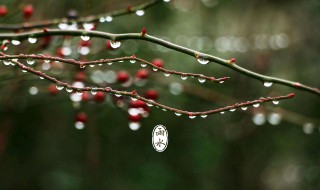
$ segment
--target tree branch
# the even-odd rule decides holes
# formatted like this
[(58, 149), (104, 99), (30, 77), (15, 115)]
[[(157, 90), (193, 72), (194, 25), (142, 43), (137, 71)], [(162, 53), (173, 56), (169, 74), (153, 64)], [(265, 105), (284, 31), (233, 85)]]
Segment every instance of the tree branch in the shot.
[(28, 22), (17, 24), (0, 24), (0, 30), (22, 30), (20, 29), (27, 30), (32, 29), (49, 27), (57, 25), (63, 23), (75, 23), (79, 24), (86, 23), (95, 23), (100, 22), (100, 18), (104, 18), (109, 17), (113, 18), (129, 14), (133, 14), (134, 13), (138, 10), (144, 10), (162, 1), (160, 0), (151, 0), (136, 6), (131, 6), (127, 8), (113, 11), (110, 12), (97, 15), (84, 17), (81, 17), (77, 19), (69, 19), (65, 18), (48, 20), (44, 21), (32, 22)]
[(92, 87), (77, 88), (67, 83), (61, 81), (42, 72), (26, 66), (18, 61), (12, 60), (12, 63), (16, 64), (21, 70), (27, 71), (33, 74), (48, 80), (57, 84), (58, 88), (62, 89), (65, 88), (78, 92), (89, 91), (99, 91), (114, 94), (119, 96), (120, 95), (129, 97), (140, 100), (144, 102), (149, 106), (155, 106), (162, 109), (164, 111), (169, 111), (173, 112), (178, 116), (183, 114), (188, 116), (192, 119), (199, 115), (203, 118), (207, 117), (208, 114), (224, 113), (226, 111), (233, 111), (238, 108), (242, 108), (253, 105), (256, 106), (262, 103), (273, 101), (277, 101), (285, 99), (289, 99), (294, 97), (294, 94), (292, 93), (285, 96), (281, 96), (264, 98), (260, 98), (260, 99), (236, 104), (220, 108), (206, 111), (198, 112), (193, 112), (182, 110), (164, 105), (159, 103), (152, 100), (147, 99), (139, 95), (135, 90), (131, 92), (125, 91), (114, 90), (109, 87), (104, 88)]
[(180, 72), (159, 67), (151, 63), (140, 58), (138, 58), (134, 56), (109, 59), (103, 59), (92, 61), (78, 61), (71, 59), (67, 59), (56, 57), (40, 55), (28, 55), (20, 54), (18, 55), (8, 55), (0, 56), (0, 60), (24, 59), (44, 60), (57, 61), (70, 64), (80, 66), (78, 67), (83, 68), (87, 65), (95, 65), (106, 64), (114, 62), (118, 62), (127, 60), (130, 61), (134, 60), (140, 62), (140, 63), (148, 65), (154, 69), (154, 71), (158, 71), (158, 70), (162, 72), (166, 75), (170, 74), (177, 75), (184, 77), (185, 77), (189, 76), (198, 78), (200, 80), (202, 79), (211, 81), (219, 83), (222, 83), (228, 79), (230, 78), (228, 77), (216, 78), (207, 76), (200, 74), (188, 73)]
[(233, 59), (227, 60), (186, 48), (150, 35), (138, 33), (115, 34), (98, 31), (72, 30), (45, 29), (46, 30), (18, 33), (15, 34), (11, 33), (4, 33), (0, 34), (0, 40), (10, 39), (11, 40), (21, 40), (29, 38), (35, 38), (40, 37), (57, 35), (78, 36), (83, 36), (96, 37), (100, 38), (109, 39), (113, 41), (120, 40), (134, 39), (139, 40), (143, 40), (158, 44), (163, 46), (186, 54), (194, 57), (198, 59), (210, 61), (214, 62), (232, 69), (238, 72), (250, 77), (261, 81), (264, 83), (274, 83), (279, 84), (293, 88), (311, 93), (320, 96), (320, 89), (301, 84), (301, 83), (268, 76), (253, 72), (242, 67), (236, 64)]

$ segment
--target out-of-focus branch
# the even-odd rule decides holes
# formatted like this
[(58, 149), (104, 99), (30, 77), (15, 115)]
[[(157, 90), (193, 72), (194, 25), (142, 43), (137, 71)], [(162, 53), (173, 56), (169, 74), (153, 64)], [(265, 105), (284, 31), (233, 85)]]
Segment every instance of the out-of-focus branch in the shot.
[(228, 77), (216, 78), (207, 76), (200, 74), (190, 73), (180, 72), (163, 68), (153, 64), (140, 58), (138, 58), (134, 56), (117, 58), (109, 59), (103, 59), (92, 61), (78, 61), (70, 59), (66, 59), (58, 57), (47, 56), (41, 55), (27, 55), (21, 54), (19, 55), (8, 55), (0, 56), (0, 60), (24, 59), (43, 60), (57, 61), (70, 64), (80, 66), (78, 67), (83, 68), (87, 65), (93, 65), (110, 64), (114, 62), (128, 61), (136, 63), (134, 62), (138, 61), (144, 66), (148, 65), (153, 68), (154, 71), (159, 71), (163, 72), (165, 76), (167, 76), (171, 74), (176, 75), (182, 76), (183, 77), (187, 77), (189, 76), (198, 78), (201, 82), (201, 78), (203, 80), (207, 80), (219, 83), (223, 83), (226, 80), (230, 78)]
[(173, 112), (178, 116), (183, 115), (181, 114), (187, 115), (192, 119), (199, 115), (203, 118), (207, 117), (208, 114), (222, 113), (226, 111), (233, 111), (237, 108), (250, 106), (253, 105), (258, 105), (262, 103), (273, 101), (277, 101), (285, 99), (289, 99), (294, 97), (294, 94), (289, 94), (285, 96), (280, 96), (269, 98), (271, 97), (265, 98), (260, 98), (260, 99), (236, 104), (220, 108), (201, 112), (193, 112), (182, 110), (164, 105), (149, 99), (143, 97), (139, 95), (136, 90), (131, 92), (125, 91), (114, 90), (109, 87), (104, 88), (92, 87), (88, 87), (78, 88), (71, 85), (67, 83), (61, 81), (42, 72), (26, 66), (18, 61), (12, 60), (12, 62), (18, 66), (21, 70), (29, 72), (38, 76), (44, 79), (46, 79), (57, 84), (57, 88), (61, 90), (61, 89), (66, 88), (70, 92), (75, 91), (81, 93), (84, 91), (99, 91), (114, 94), (117, 96), (125, 96), (130, 97), (134, 100), (140, 100), (144, 102), (149, 106), (155, 106), (162, 109), (164, 111), (169, 111)]
[(75, 23), (79, 24), (86, 23), (96, 23), (102, 21), (100, 20), (101, 18), (105, 19), (103, 21), (108, 21), (108, 19), (113, 19), (113, 18), (125, 15), (134, 13), (139, 10), (144, 10), (162, 1), (160, 0), (151, 0), (136, 6), (130, 6), (124, 9), (117, 10), (102, 14), (84, 17), (81, 17), (77, 19), (69, 19), (65, 18), (48, 20), (44, 21), (32, 22), (28, 22), (17, 24), (0, 24), (0, 30), (27, 30), (32, 29), (49, 27), (57, 25), (63, 23)]
[(4, 33), (0, 34), (0, 40), (6, 40), (4, 39), (15, 40), (21, 40), (29, 38), (35, 38), (47, 36), (61, 35), (72, 36), (84, 36), (101, 38), (108, 39), (115, 41), (131, 39), (142, 40), (148, 41), (153, 43), (158, 44), (173, 50), (187, 54), (196, 58), (202, 64), (206, 64), (210, 61), (214, 62), (232, 69), (238, 72), (250, 77), (261, 81), (270, 85), (275, 83), (287, 86), (293, 88), (308, 92), (320, 96), (320, 89), (301, 84), (301, 83), (268, 76), (257, 73), (246, 69), (236, 64), (234, 59), (227, 60), (210, 55), (206, 54), (181, 46), (175, 44), (147, 34), (142, 32), (143, 33), (137, 33), (115, 34), (98, 31), (74, 30), (66, 30), (48, 29), (44, 29), (44, 30), (28, 32), (18, 33)]

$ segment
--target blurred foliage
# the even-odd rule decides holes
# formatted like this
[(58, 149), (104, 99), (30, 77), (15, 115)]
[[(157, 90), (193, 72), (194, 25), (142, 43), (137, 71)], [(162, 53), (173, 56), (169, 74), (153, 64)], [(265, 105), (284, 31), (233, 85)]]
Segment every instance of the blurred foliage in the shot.
[[(205, 83), (202, 87), (212, 92), (206, 100), (196, 94), (203, 95), (201, 90), (194, 93), (190, 90), (178, 95), (170, 94), (170, 85), (173, 81), (186, 85), (200, 86), (197, 81), (190, 79), (187, 84), (177, 77), (166, 79), (160, 74), (155, 74), (146, 86), (159, 90), (161, 103), (184, 109), (193, 110), (203, 110), (266, 96), (287, 94), (294, 91), (297, 95), (295, 99), (281, 102), (278, 106), (268, 104), (251, 110), (209, 116), (205, 119), (196, 118), (192, 120), (153, 108), (150, 116), (142, 121), (142, 127), (137, 131), (133, 131), (128, 128), (127, 113), (109, 103), (102, 104), (84, 103), (80, 109), (88, 114), (89, 120), (84, 130), (75, 130), (74, 125), (74, 116), (76, 112), (66, 92), (53, 97), (47, 94), (47, 82), (38, 80), (34, 77), (12, 77), (15, 71), (0, 67), (0, 189), (183, 189), (268, 189), (320, 189), (320, 152), (319, 123), (313, 123), (320, 120), (320, 99), (314, 95), (277, 85), (266, 89), (260, 82), (215, 64), (199, 65), (192, 57), (145, 42), (128, 40), (116, 52), (103, 51), (87, 56), (89, 60), (135, 54), (147, 60), (162, 58), (167, 68), (188, 72), (199, 72), (216, 77), (231, 76), (230, 80), (222, 85)], [(242, 1), (230, 0), (172, 0), (169, 4), (161, 3), (147, 10), (145, 16), (128, 15), (117, 18), (111, 23), (98, 25), (97, 30), (118, 33), (139, 32), (144, 25), (150, 34), (166, 39), (184, 46), (224, 58), (236, 57), (239, 63), (245, 67), (260, 73), (288, 79), (319, 87), (320, 11), (320, 2), (316, 0), (295, 1), (257, 0)], [(32, 20), (41, 20), (64, 17), (70, 9), (77, 10), (81, 16), (92, 15), (141, 3), (143, 0), (128, 1), (124, 0), (70, 0), (66, 1), (46, 0), (2, 0), (0, 4), (5, 4), (8, 8), (10, 16), (0, 20), (1, 23), (22, 23), (21, 9), (24, 4), (31, 3), (35, 8), (35, 14)], [(160, 154), (154, 150), (151, 143), (151, 132), (157, 124), (164, 124), (169, 132), (169, 147)], [(270, 113), (281, 114), (282, 122), (275, 126), (266, 121), (260, 127), (251, 120), (260, 112), (267, 121)], [(127, 68), (125, 64), (112, 66), (114, 70), (127, 69), (134, 74), (136, 67)], [(28, 93), (29, 86), (37, 86), (40, 91), (35, 97)], [(303, 125), (310, 122), (314, 126), (312, 134), (305, 134), (306, 130)], [(39, 53), (30, 48), (22, 48), (17, 53)], [(99, 39), (92, 39), (93, 43), (103, 46), (104, 42)], [(48, 49), (54, 53), (57, 43)]]

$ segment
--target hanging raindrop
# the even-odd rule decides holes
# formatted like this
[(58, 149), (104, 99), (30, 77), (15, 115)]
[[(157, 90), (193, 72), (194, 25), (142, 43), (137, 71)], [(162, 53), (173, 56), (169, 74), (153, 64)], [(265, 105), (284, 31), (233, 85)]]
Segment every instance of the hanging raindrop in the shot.
[(208, 116), (206, 115), (201, 115), (202, 118), (206, 118)]
[(136, 64), (136, 60), (132, 60), (134, 59), (130, 60), (130, 63), (134, 64), (135, 62)]
[(74, 90), (73, 89), (69, 87), (66, 87), (66, 91), (70, 93)]
[(247, 107), (241, 107), (242, 110), (247, 110)]
[(137, 10), (136, 13), (136, 15), (141, 16), (142, 16), (146, 13), (145, 12), (144, 10)]
[(138, 99), (134, 97), (131, 97), (132, 102), (133, 101), (136, 101)]
[(79, 90), (78, 91), (77, 89), (76, 94), (81, 95), (83, 94), (83, 91)]
[(35, 62), (35, 60), (31, 59), (27, 59), (27, 63), (30, 65), (33, 65)]
[(58, 83), (56, 85), (57, 90), (62, 90), (64, 87), (62, 84)]
[(175, 112), (176, 117), (177, 116), (181, 116), (181, 113)]
[(237, 109), (235, 108), (229, 110), (232, 112), (233, 112)]
[(94, 95), (98, 94), (97, 93), (97, 89), (96, 88), (92, 88), (91, 90), (91, 94)]
[(254, 105), (253, 103), (253, 107), (257, 107), (256, 108), (260, 106), (260, 104), (259, 103), (255, 103)]
[(264, 82), (264, 86), (266, 87), (270, 87), (274, 84), (271, 82)]
[(141, 67), (146, 67), (147, 65), (148, 64), (142, 63), (141, 62)]
[(203, 83), (207, 80), (203, 78), (202, 78), (198, 78), (198, 81), (201, 83)]
[(205, 65), (209, 63), (209, 60), (207, 60), (202, 58), (198, 58), (197, 60), (200, 64)]
[(187, 78), (187, 76), (181, 76), (182, 81), (183, 80), (186, 80)]
[(111, 41), (110, 44), (111, 47), (115, 49), (119, 48), (121, 46), (121, 42), (119, 41)]
[(158, 68), (153, 68), (153, 71), (156, 71), (154, 72), (158, 71)]
[(169, 77), (170, 75), (170, 73), (164, 73), (164, 76)]
[(273, 100), (273, 102), (272, 100), (273, 104), (278, 105), (279, 103), (279, 101), (277, 100)]
[(84, 41), (89, 41), (90, 40), (90, 36), (81, 36), (81, 39)]
[(10, 42), (14, 45), (20, 45), (21, 42), (17, 40), (13, 40)]
[(189, 118), (192, 119), (196, 118), (196, 116), (194, 115), (189, 115)]
[(113, 19), (114, 18), (110, 16), (106, 16), (105, 19), (107, 22), (111, 22)]
[(28, 39), (29, 43), (33, 44), (37, 42), (37, 38), (29, 37)]

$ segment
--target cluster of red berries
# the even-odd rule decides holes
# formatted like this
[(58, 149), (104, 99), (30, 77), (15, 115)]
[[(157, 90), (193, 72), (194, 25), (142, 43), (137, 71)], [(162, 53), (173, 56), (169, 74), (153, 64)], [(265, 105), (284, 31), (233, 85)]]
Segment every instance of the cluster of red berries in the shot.
[[(34, 13), (34, 9), (32, 5), (28, 4), (29, 5), (25, 5), (23, 8), (23, 14), (25, 19), (29, 19), (33, 14)], [(5, 5), (1, 5), (0, 8), (0, 17), (3, 17), (7, 15), (8, 11), (6, 6)]]

